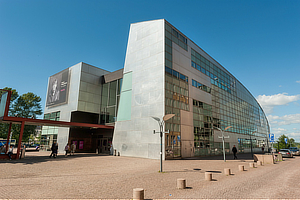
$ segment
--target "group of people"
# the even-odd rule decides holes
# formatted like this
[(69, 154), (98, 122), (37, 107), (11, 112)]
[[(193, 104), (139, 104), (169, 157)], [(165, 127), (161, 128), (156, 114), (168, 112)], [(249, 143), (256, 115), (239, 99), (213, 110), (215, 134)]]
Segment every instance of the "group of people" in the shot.
[(55, 142), (55, 140), (52, 144), (51, 149), (51, 153), (49, 157), (51, 158), (53, 156), (55, 159), (57, 157), (58, 149), (58, 143)]
[[(10, 160), (11, 160), (13, 152), (13, 145), (10, 145), (8, 151), (7, 150), (7, 155), (8, 155)], [(6, 154), (6, 145), (2, 145), (4, 146), (1, 146), (0, 151), (1, 154)]]
[[(69, 155), (74, 155), (74, 154), (76, 150), (76, 144), (74, 143), (70, 144), (72, 145), (66, 144), (65, 149), (65, 157), (69, 156), (68, 155), (69, 152)], [(57, 157), (58, 149), (58, 143), (54, 142), (53, 143), (51, 149), (51, 153), (49, 157), (51, 158), (53, 156), (55, 158)]]
[(71, 147), (68, 143), (65, 147), (65, 157), (69, 156), (68, 155), (69, 152), (69, 155), (74, 155), (76, 148), (76, 146), (74, 142), (73, 144), (72, 142)]

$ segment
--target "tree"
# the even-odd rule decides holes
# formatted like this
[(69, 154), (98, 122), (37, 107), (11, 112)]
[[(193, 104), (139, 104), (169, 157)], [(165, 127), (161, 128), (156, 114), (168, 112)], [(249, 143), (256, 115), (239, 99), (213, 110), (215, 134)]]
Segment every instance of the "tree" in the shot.
[(16, 115), (16, 113), (19, 117), (30, 118), (36, 118), (37, 115), (41, 115), (42, 114), (42, 110), (40, 102), (41, 102), (41, 98), (38, 96), (30, 92), (27, 93), (22, 95), (18, 97), (18, 99), (13, 103), (12, 110), (12, 114)]
[[(278, 145), (279, 149), (282, 149), (292, 147), (296, 145), (295, 142), (296, 141), (292, 138), (289, 138), (285, 135), (284, 134), (282, 135), (278, 138)], [(285, 138), (287, 138), (287, 145), (285, 142)]]
[[(11, 102), (9, 110), (9, 116), (16, 116), (26, 118), (36, 118), (37, 115), (41, 115), (42, 114), (42, 110), (40, 102), (41, 102), (41, 98), (33, 93), (29, 92), (20, 96), (18, 94), (15, 90), (10, 89), (12, 88), (4, 88), (12, 91), (12, 95)], [(23, 141), (28, 141), (30, 135), (35, 134), (35, 132), (36, 126), (30, 125), (25, 125), (23, 135)], [(13, 124), (12, 128), (13, 136), (11, 136), (15, 139), (18, 139), (20, 131), (21, 125), (15, 124)], [(0, 128), (0, 132), (3, 137), (4, 133), (6, 138), (7, 136), (8, 128), (8, 124), (1, 124)]]

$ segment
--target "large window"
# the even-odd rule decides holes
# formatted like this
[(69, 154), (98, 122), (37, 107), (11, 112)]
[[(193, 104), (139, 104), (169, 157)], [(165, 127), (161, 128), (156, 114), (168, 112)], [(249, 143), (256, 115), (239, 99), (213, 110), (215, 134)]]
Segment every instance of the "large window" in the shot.
[(180, 122), (181, 118), (180, 114), (180, 110), (189, 110), (189, 101), (188, 78), (187, 76), (167, 67), (165, 69), (166, 73), (165, 80), (165, 114), (174, 114), (176, 115), (165, 124), (165, 129), (171, 131), (165, 135), (166, 157), (169, 158), (180, 157), (181, 155), (180, 149), (181, 145), (181, 135)]
[[(44, 126), (42, 127), (41, 140), (41, 145), (40, 149), (43, 150), (50, 151), (50, 148), (53, 142), (57, 142), (58, 127), (54, 126)], [(49, 113), (44, 114), (44, 119), (47, 120), (59, 121), (60, 119), (60, 111), (55, 112)]]
[(122, 79), (120, 79), (107, 83), (103, 84), (102, 89), (101, 109), (101, 113), (100, 122), (102, 124), (108, 123), (112, 123), (116, 121), (117, 112), (120, 98), (120, 94), (122, 83)]
[(206, 87), (195, 80), (192, 80), (192, 85), (200, 89), (209, 90), (212, 96), (212, 113), (213, 121), (217, 121), (218, 127), (224, 128), (228, 126), (233, 126), (230, 130), (231, 132), (248, 135), (253, 133), (253, 135), (261, 138), (265, 138), (268, 132), (268, 124), (265, 115), (253, 96), (249, 92), (245, 87), (240, 84), (235, 78), (223, 69), (214, 64), (193, 49), (191, 49), (191, 66), (210, 78), (211, 82), (211, 88)]
[(211, 88), (205, 85), (194, 80), (192, 80), (192, 86), (193, 86), (206, 92), (211, 93)]

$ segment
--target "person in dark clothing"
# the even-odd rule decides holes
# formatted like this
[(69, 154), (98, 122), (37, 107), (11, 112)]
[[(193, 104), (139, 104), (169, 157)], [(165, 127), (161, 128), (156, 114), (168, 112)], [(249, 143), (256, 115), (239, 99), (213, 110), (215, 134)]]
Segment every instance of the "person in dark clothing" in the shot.
[(236, 149), (235, 144), (232, 149), (232, 151), (234, 155), (234, 159), (237, 159), (236, 152), (237, 154), (237, 147)]
[(49, 157), (51, 158), (53, 156), (55, 158), (56, 158), (58, 149), (58, 144), (55, 142), (53, 142), (51, 149), (51, 153)]

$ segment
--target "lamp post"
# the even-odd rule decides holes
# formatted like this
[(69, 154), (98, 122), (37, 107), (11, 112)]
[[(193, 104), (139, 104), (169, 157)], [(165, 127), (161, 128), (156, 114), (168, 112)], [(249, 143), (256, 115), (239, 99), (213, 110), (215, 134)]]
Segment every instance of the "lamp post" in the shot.
[[(221, 131), (222, 135), (221, 137), (219, 135), (219, 139), (220, 138), (222, 138), (223, 146), (223, 152), (224, 162), (226, 162), (225, 151), (225, 138), (229, 138), (229, 136), (224, 136), (224, 132), (222, 131), (223, 130), (217, 127), (214, 128), (219, 129), (217, 130)], [(225, 131), (233, 126), (229, 126), (225, 128), (224, 131)]]
[(251, 135), (255, 133), (256, 132), (258, 131), (255, 131), (251, 133), (250, 136), (250, 140), (251, 154), (251, 155), (253, 159), (253, 155), (252, 142)]
[(163, 131), (163, 129), (165, 122), (166, 121), (170, 119), (176, 115), (174, 114), (168, 114), (164, 116), (162, 120), (159, 119), (161, 118), (155, 117), (151, 117), (158, 122), (160, 129), (160, 131), (158, 132), (156, 132), (155, 129), (153, 133), (156, 134), (154, 133), (160, 133), (160, 141), (161, 139), (160, 144), (161, 145), (160, 152), (160, 172), (162, 172), (162, 158), (163, 152), (162, 143), (163, 133), (169, 133), (169, 130), (166, 132)]

